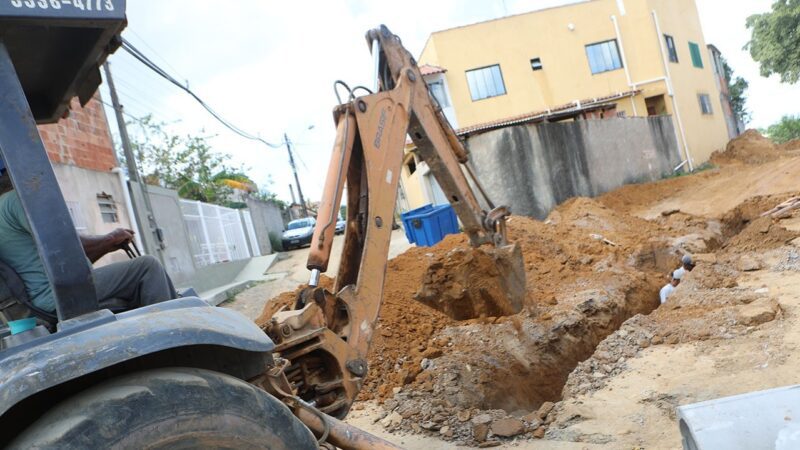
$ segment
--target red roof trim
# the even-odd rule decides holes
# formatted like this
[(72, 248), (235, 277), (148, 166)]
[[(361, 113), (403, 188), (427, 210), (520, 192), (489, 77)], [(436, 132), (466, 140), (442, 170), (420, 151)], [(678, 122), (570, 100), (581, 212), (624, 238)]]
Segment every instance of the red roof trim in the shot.
[(442, 67), (424, 64), (419, 67), (420, 71), (423, 76), (431, 75), (441, 73), (445, 73), (446, 69), (442, 68)]
[(631, 91), (622, 92), (604, 97), (580, 100), (566, 104), (557, 106), (548, 110), (533, 112), (521, 115), (461, 128), (455, 131), (457, 135), (465, 135), (481, 131), (486, 131), (511, 125), (528, 122), (543, 120), (554, 116), (558, 116), (568, 112), (579, 112), (597, 108), (597, 107), (625, 97), (631, 97), (641, 92), (640, 90), (629, 90)]

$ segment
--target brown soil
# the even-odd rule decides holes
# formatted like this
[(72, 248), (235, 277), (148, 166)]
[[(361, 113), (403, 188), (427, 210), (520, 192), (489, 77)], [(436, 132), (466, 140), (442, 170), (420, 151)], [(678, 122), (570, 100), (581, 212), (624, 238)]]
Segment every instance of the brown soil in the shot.
[[(495, 294), (502, 290), (485, 255), (475, 255), (464, 235), (452, 235), (432, 248), (413, 248), (389, 262), (382, 309), (368, 359), (369, 371), (360, 400), (375, 400), (400, 420), (385, 421), (387, 430), (433, 435), (464, 444), (475, 444), (475, 424), (486, 419), (490, 422), (514, 416), (523, 420), (526, 436), (541, 436), (547, 428), (547, 438), (600, 443), (613, 442), (611, 435), (575, 435), (570, 427), (583, 420), (574, 408), (588, 396), (605, 388), (628, 370), (628, 363), (646, 348), (687, 342), (722, 341), (749, 334), (756, 325), (782, 317), (781, 307), (765, 293), (737, 285), (743, 271), (763, 264), (760, 253), (766, 250), (780, 251), (799, 234), (759, 215), (792, 195), (783, 185), (796, 190), (800, 164), (794, 159), (754, 166), (754, 162), (770, 160), (771, 147), (751, 131), (716, 158), (727, 166), (697, 174), (648, 184), (625, 187), (596, 199), (574, 198), (557, 207), (544, 222), (516, 216), (509, 220), (509, 239), (521, 248), (526, 280), (525, 306), (520, 312), (502, 317), (510, 311), (474, 308), (474, 299), (490, 291), (482, 306), (502, 303)], [(658, 307), (657, 292), (685, 252), (696, 254), (697, 264), (665, 306)], [(415, 300), (415, 295), (432, 303), (439, 294), (452, 303), (467, 302), (468, 315), (448, 310), (451, 317), (479, 317), (459, 322)], [(298, 292), (284, 293), (266, 307), (260, 325), (276, 310), (272, 304), (291, 305)], [(690, 213), (696, 195), (705, 195), (711, 204), (702, 216)], [(761, 180), (776, 173), (773, 191), (743, 180)], [(666, 411), (674, 411), (674, 399), (653, 398)], [(799, 259), (794, 252), (784, 258), (794, 267)], [(466, 266), (469, 276), (450, 276)], [(646, 208), (651, 221), (638, 217)], [(453, 285), (466, 286), (467, 296)], [(431, 288), (449, 281), (449, 288)], [(755, 262), (742, 266), (745, 257)], [(557, 403), (551, 414), (549, 401)], [(753, 192), (771, 194), (753, 197)]]
[[(414, 300), (428, 268), (456, 255), (472, 255), (465, 235), (452, 235), (432, 248), (413, 248), (389, 262), (382, 310), (369, 358), (370, 371), (360, 398), (384, 401), (393, 397), (395, 388), (425, 394), (426, 402), (432, 395), (460, 408), (503, 409), (509, 412), (521, 409), (535, 409), (544, 401), (557, 400), (568, 375), (579, 362), (591, 355), (596, 345), (630, 316), (650, 311), (657, 306), (655, 293), (663, 282), (663, 274), (674, 268), (682, 250), (679, 244), (673, 247), (670, 238), (679, 237), (689, 229), (705, 230), (706, 224), (700, 220), (690, 226), (683, 219), (673, 228), (674, 218), (662, 225), (617, 212), (592, 199), (578, 198), (565, 203), (552, 213), (546, 222), (515, 216), (509, 220), (509, 240), (518, 244), (522, 250), (527, 286), (526, 309), (510, 317), (489, 317), (458, 322)], [(297, 292), (284, 294), (270, 304), (292, 304)], [(476, 279), (494, 280), (489, 270), (479, 276), (477, 271), (472, 272)], [(274, 306), (265, 310), (261, 323), (275, 310)]]
[(744, 229), (725, 244), (726, 249), (734, 249), (737, 251), (763, 251), (786, 245), (800, 234), (790, 231), (778, 225), (773, 223), (773, 219), (769, 217), (761, 217), (749, 223)]
[(792, 151), (796, 151), (800, 150), (800, 139), (796, 139), (781, 143), (783, 144), (778, 144), (778, 149), (781, 151), (785, 152)]
[(691, 177), (681, 177), (673, 178), (654, 183), (635, 184), (627, 185), (600, 196), (597, 200), (606, 206), (620, 212), (631, 212), (645, 205), (655, 204), (663, 200), (676, 195), (688, 188), (693, 184), (697, 182), (696, 177), (707, 177), (716, 171), (698, 173)]
[(724, 152), (715, 152), (711, 157), (711, 161), (715, 164), (743, 163), (748, 164), (760, 164), (778, 159), (782, 155), (775, 143), (769, 139), (763, 136), (756, 130), (750, 129), (729, 142)]
[(518, 246), (514, 245), (498, 249), (488, 246), (477, 248), (456, 247), (441, 258), (432, 262), (426, 271), (419, 290), (414, 297), (417, 301), (444, 313), (455, 320), (462, 320), (513, 315), (520, 312), (525, 302), (526, 293), (525, 276), (522, 256)]

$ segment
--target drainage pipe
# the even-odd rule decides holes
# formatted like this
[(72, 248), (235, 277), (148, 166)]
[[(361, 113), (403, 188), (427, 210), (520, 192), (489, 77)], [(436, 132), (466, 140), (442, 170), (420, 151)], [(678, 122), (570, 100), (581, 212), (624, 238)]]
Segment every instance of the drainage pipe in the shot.
[[(611, 19), (614, 25), (616, 35), (622, 61), (623, 68), (625, 73), (628, 86), (632, 88), (634, 87), (628, 65), (624, 48), (624, 44), (622, 39), (619, 25), (616, 16), (612, 14)], [(633, 109), (634, 116), (638, 116), (638, 114), (635, 102), (635, 98), (631, 96), (631, 101)]]

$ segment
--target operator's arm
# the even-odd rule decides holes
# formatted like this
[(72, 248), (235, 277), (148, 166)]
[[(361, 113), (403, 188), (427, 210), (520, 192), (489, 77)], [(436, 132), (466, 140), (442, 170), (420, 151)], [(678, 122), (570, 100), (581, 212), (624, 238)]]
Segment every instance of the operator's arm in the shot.
[(106, 254), (120, 249), (126, 244), (132, 241), (134, 232), (131, 230), (119, 228), (110, 233), (98, 236), (81, 235), (80, 239), (85, 253), (92, 263), (98, 260)]

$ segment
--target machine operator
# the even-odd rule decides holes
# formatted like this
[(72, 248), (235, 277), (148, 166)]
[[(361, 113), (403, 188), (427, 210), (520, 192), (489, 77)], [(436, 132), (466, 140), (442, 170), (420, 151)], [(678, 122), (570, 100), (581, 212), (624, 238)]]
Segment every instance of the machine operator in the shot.
[[(55, 299), (41, 260), (20, 200), (13, 187), (2, 160), (0, 160), (0, 259), (17, 272), (24, 284), (29, 297), (34, 306), (48, 312), (56, 312)], [(127, 303), (131, 309), (177, 298), (177, 294), (167, 273), (158, 260), (152, 256), (146, 255), (128, 261), (113, 263), (92, 270), (97, 298), (100, 302), (111, 299), (120, 299)], [(88, 259), (93, 263), (105, 255), (125, 247), (133, 240), (133, 231), (119, 228), (105, 235), (99, 236), (80, 236), (82, 246)]]

